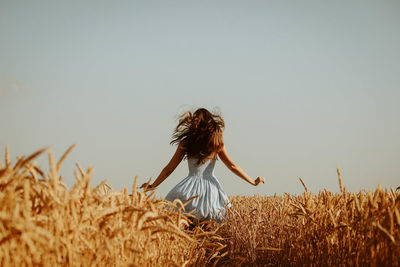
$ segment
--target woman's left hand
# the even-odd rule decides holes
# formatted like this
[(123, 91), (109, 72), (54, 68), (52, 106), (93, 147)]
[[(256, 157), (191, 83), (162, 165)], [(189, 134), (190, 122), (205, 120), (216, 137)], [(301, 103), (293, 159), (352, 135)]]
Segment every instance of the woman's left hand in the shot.
[(255, 181), (255, 186), (256, 186), (262, 182), (263, 183), (265, 183), (265, 178), (263, 177), (257, 177), (257, 179)]

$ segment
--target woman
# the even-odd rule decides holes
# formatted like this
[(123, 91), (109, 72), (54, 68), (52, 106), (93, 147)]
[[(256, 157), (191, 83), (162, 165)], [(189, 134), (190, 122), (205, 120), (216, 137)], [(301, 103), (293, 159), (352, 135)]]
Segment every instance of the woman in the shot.
[(214, 167), (218, 156), (227, 167), (234, 173), (252, 185), (256, 186), (261, 183), (265, 183), (265, 178), (259, 176), (255, 181), (250, 177), (230, 158), (224, 145), (222, 132), (224, 128), (224, 122), (221, 116), (213, 114), (204, 108), (200, 108), (193, 113), (187, 111), (181, 116), (172, 138), (171, 144), (178, 144), (177, 150), (170, 161), (161, 172), (152, 185), (146, 183), (141, 186), (150, 189), (154, 189), (164, 181), (175, 169), (184, 158), (188, 159), (189, 171), (189, 175), (179, 183), (167, 194), (166, 199), (171, 202), (178, 198), (184, 203), (191, 198), (192, 198), (185, 208), (187, 212), (194, 210), (194, 214), (199, 221), (208, 220), (223, 221), (225, 214), (225, 204), (231, 206), (227, 196), (214, 174)]

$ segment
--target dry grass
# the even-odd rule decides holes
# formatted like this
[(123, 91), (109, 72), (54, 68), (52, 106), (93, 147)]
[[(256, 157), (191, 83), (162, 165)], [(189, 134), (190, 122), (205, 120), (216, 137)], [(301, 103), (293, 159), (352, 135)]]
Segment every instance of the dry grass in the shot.
[(41, 150), (26, 158), (20, 157), (13, 167), (6, 147), (5, 165), (0, 166), (0, 266), (127, 266), (175, 266), (211, 264), (221, 257), (223, 245), (214, 241), (219, 238), (212, 232), (203, 231), (199, 226), (192, 231), (183, 230), (188, 223), (188, 216), (181, 214), (183, 203), (173, 203), (180, 208), (177, 212), (166, 207), (172, 203), (156, 198), (138, 191), (136, 177), (132, 189), (132, 194), (125, 188), (120, 192), (113, 189), (104, 182), (94, 188), (90, 186), (93, 169), (84, 170), (77, 164), (79, 171), (75, 173), (76, 181), (70, 191), (62, 182), (58, 172), (62, 162), (73, 147), (69, 148), (56, 165), (51, 149), (49, 152), (49, 170), (47, 175), (31, 161), (46, 150)]
[(266, 196), (243, 197), (243, 196), (229, 197), (234, 208), (228, 211), (229, 218), (228, 223), (220, 228), (218, 232), (224, 239), (228, 247), (228, 258), (221, 260), (227, 264), (240, 263), (255, 266), (380, 266), (400, 266), (400, 195), (392, 190), (383, 190), (379, 188), (374, 192), (347, 193), (342, 181), (340, 171), (338, 170), (340, 188), (342, 193), (335, 194), (325, 190), (315, 194), (309, 192), (303, 182), (306, 192), (300, 195)]
[[(127, 266), (202, 266), (206, 265), (253, 266), (345, 266), (369, 265), (376, 266), (400, 266), (400, 196), (393, 189), (389, 190), (379, 188), (373, 192), (360, 192), (356, 194), (347, 192), (338, 169), (340, 193), (335, 194), (325, 190), (315, 194), (309, 191), (305, 183), (299, 178), (306, 191), (302, 195), (262, 196), (246, 197), (242, 196), (230, 197), (233, 207), (227, 212), (228, 222), (221, 224), (211, 224), (211, 229), (205, 230), (199, 225), (192, 229), (187, 227), (190, 215), (182, 213), (185, 204), (178, 201), (172, 203), (154, 197), (146, 192), (139, 192), (136, 177), (130, 195), (125, 187), (122, 191), (113, 190), (105, 181), (93, 188), (90, 184), (93, 168), (85, 170), (77, 164), (76, 182), (70, 190), (64, 185), (58, 173), (62, 162), (73, 147), (69, 148), (56, 164), (52, 151), (48, 149), (49, 159), (49, 169), (47, 174), (33, 163), (34, 159), (47, 150), (41, 150), (27, 157), (19, 157), (13, 165), (6, 147), (5, 164), (0, 164), (0, 266), (7, 266)], [(177, 211), (166, 208), (173, 205)]]

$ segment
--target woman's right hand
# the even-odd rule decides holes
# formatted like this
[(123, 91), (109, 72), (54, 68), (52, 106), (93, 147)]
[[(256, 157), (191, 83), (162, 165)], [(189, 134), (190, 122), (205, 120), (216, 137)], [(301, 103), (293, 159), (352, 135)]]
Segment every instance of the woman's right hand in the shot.
[(139, 188), (141, 189), (142, 188), (147, 191), (150, 191), (156, 189), (150, 184), (150, 180), (149, 182), (142, 184)]
[(254, 185), (256, 186), (262, 182), (263, 183), (265, 183), (265, 178), (263, 177), (257, 177), (256, 181), (255, 179), (255, 184)]

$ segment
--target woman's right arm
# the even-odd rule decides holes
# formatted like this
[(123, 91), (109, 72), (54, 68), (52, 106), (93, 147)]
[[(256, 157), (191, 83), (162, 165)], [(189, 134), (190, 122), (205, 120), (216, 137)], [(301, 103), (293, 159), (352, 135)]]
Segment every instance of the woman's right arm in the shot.
[(253, 180), (243, 169), (232, 160), (226, 150), (225, 145), (218, 154), (219, 157), (222, 161), (228, 168), (230, 170), (235, 174), (254, 186), (257, 186), (260, 182), (265, 183), (265, 178), (261, 177), (257, 177), (257, 179)]
[(163, 169), (157, 178), (151, 186), (149, 183), (145, 183), (139, 188), (145, 188), (147, 184), (148, 187), (153, 190), (159, 185), (172, 173), (182, 160), (183, 159), (185, 154), (183, 150), (181, 145), (179, 145), (170, 161)]

